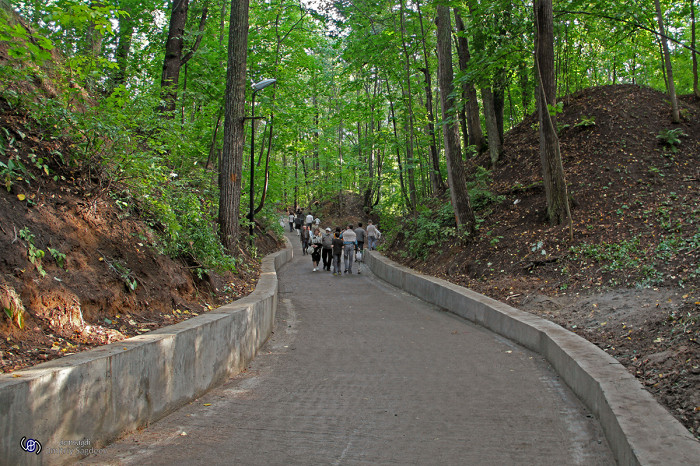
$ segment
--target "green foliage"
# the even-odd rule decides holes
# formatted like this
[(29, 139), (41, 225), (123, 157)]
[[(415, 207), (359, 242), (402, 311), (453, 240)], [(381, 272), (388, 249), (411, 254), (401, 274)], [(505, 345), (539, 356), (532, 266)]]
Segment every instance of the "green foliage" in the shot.
[(474, 174), (474, 179), (468, 182), (467, 185), (472, 207), (476, 213), (486, 209), (490, 204), (503, 202), (505, 197), (501, 195), (496, 195), (489, 189), (492, 182), (491, 171), (478, 165)]
[(58, 266), (65, 269), (66, 267), (66, 259), (67, 259), (66, 255), (62, 253), (58, 250), (50, 247), (47, 247), (47, 251), (48, 250), (50, 254), (56, 262)]
[(7, 191), (10, 192), (13, 184), (19, 180), (25, 180), (28, 184), (28, 180), (31, 176), (27, 171), (25, 166), (17, 159), (9, 159), (7, 163), (0, 162), (0, 177)]
[(110, 260), (106, 257), (102, 259), (109, 267), (123, 282), (128, 291), (133, 292), (137, 289), (138, 284), (136, 279), (133, 275), (131, 270), (123, 262), (116, 260)]
[(429, 254), (440, 248), (444, 241), (455, 236), (456, 232), (456, 227), (452, 207), (449, 203), (443, 205), (436, 210), (426, 209), (420, 212), (413, 222), (407, 223), (404, 227), (404, 231), (409, 254), (413, 257), (424, 259)]
[(27, 226), (19, 231), (19, 236), (27, 242), (28, 254), (28, 258), (31, 263), (34, 264), (37, 270), (43, 278), (46, 274), (46, 273), (42, 266), (41, 261), (45, 255), (44, 251), (36, 247), (34, 243), (35, 236), (31, 233)]
[(21, 62), (26, 61), (40, 64), (51, 58), (51, 52), (53, 45), (49, 39), (39, 34), (31, 33), (22, 25), (9, 19), (4, 11), (0, 11), (0, 41), (8, 44), (7, 53), (11, 59)]
[(558, 114), (563, 113), (563, 109), (564, 105), (563, 101), (560, 101), (553, 105), (549, 104), (547, 106), (548, 112), (550, 116), (555, 116)]
[(2, 307), (5, 314), (10, 320), (22, 330), (24, 327), (24, 314), (25, 310), (23, 305), (19, 296), (13, 287), (2, 283), (0, 286), (0, 302), (5, 303)]
[(602, 263), (601, 271), (610, 271), (632, 269), (639, 267), (640, 263), (647, 254), (641, 247), (641, 238), (637, 236), (630, 240), (626, 240), (616, 243), (584, 244), (570, 248), (570, 252), (575, 255), (581, 255)]
[(595, 116), (590, 116), (590, 117), (583, 115), (582, 114), (580, 121), (573, 126), (576, 127), (584, 127), (584, 128), (588, 127), (595, 126)]
[(656, 137), (659, 141), (670, 149), (672, 153), (678, 153), (678, 146), (681, 142), (680, 138), (686, 135), (681, 128), (677, 128), (673, 129), (662, 129)]

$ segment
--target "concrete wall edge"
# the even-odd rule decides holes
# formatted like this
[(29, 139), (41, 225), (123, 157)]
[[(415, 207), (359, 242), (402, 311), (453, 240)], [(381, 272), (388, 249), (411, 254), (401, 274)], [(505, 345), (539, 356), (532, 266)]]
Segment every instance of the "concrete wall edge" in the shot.
[[(245, 368), (268, 338), (273, 329), (278, 297), (277, 270), (293, 258), (291, 243), (285, 238), (285, 248), (262, 259), (260, 277), (255, 291), (245, 298), (183, 322), (105, 346), (57, 359), (9, 374), (0, 374), (0, 464), (63, 464), (77, 457), (52, 453), (63, 441), (89, 440), (89, 448), (98, 448), (129, 432), (154, 422), (210, 390)], [(38, 440), (44, 449), (40, 455), (25, 452), (20, 445), (22, 437)]]
[(647, 465), (658, 464), (697, 464), (700, 457), (700, 444), (685, 427), (660, 405), (620, 363), (592, 343), (554, 323), (441, 279), (421, 274), (394, 262), (374, 250), (364, 256), (369, 267), (377, 277), (420, 298), (510, 339), (544, 356), (558, 374), (600, 422), (610, 446), (619, 464)]

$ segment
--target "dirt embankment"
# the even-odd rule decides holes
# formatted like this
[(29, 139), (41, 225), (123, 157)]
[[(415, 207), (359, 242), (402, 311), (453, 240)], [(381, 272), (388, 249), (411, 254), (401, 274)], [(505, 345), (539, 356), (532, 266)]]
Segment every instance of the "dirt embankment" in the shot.
[[(568, 226), (549, 226), (544, 219), (546, 202), (541, 180), (536, 117), (529, 117), (506, 135), (502, 160), (492, 171), (493, 181), (489, 188), (497, 200), (476, 214), (484, 219), (477, 236), (464, 245), (449, 239), (433, 247), (425, 259), (406, 257), (409, 249), (408, 237), (400, 234), (386, 252), (394, 259), (422, 272), (443, 278), (553, 321), (585, 337), (621, 361), (681, 422), (700, 438), (700, 102), (690, 95), (681, 99), (683, 122), (672, 125), (666, 95), (650, 89), (626, 84), (589, 89), (564, 99), (564, 112), (557, 116), (564, 165), (572, 203), (573, 241), (569, 240)], [(483, 157), (468, 161), (472, 174), (476, 165), (488, 163)]]

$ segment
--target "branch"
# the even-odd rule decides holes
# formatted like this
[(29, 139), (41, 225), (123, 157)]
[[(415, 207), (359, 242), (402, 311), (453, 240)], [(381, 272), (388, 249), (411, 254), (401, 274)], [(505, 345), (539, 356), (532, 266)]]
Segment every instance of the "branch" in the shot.
[(205, 5), (202, 14), (200, 21), (197, 37), (192, 49), (184, 56), (182, 60), (181, 65), (183, 65), (189, 61), (197, 50), (201, 42), (203, 36), (203, 32), (205, 27), (208, 13), (208, 5)]
[(570, 14), (575, 15), (588, 15), (620, 22), (627, 24), (654, 34), (656, 36), (664, 38), (671, 41), (692, 52), (700, 53), (699, 51), (675, 39), (646, 26), (629, 20), (599, 13), (582, 11), (554, 10), (554, 13)]
[(296, 29), (296, 28), (302, 21), (305, 17), (307, 13), (304, 9), (303, 13), (299, 19), (290, 29), (279, 41), (281, 44), (288, 37), (290, 33)]

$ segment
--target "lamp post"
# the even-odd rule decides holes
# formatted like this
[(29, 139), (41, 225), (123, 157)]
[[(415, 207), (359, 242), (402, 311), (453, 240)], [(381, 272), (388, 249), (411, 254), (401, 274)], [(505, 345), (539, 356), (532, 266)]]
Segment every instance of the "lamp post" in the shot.
[(277, 79), (265, 79), (252, 85), (253, 91), (252, 95), (251, 138), (250, 167), (250, 184), (249, 217), (250, 224), (249, 229), (249, 236), (250, 244), (253, 245), (254, 209), (254, 148), (255, 126), (255, 98), (257, 92), (275, 83)]

